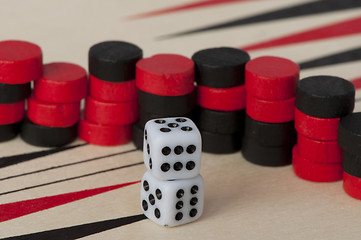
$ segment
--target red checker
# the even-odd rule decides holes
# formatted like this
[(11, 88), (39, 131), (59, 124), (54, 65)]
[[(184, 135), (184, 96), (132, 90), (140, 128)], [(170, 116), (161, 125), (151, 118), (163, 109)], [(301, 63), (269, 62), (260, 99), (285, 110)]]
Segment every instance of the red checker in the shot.
[(131, 125), (105, 125), (93, 123), (82, 118), (79, 123), (78, 130), (78, 134), (79, 138), (89, 143), (97, 145), (110, 146), (118, 145), (123, 144), (130, 142), (131, 138)]
[(107, 125), (127, 125), (136, 122), (139, 116), (139, 112), (138, 101), (118, 102), (120, 103), (112, 102), (104, 102), (88, 96), (86, 103), (85, 110), (85, 119), (86, 119), (92, 122)]
[(301, 178), (309, 181), (318, 182), (329, 182), (341, 180), (343, 176), (342, 163), (336, 163), (330, 164), (315, 162), (309, 160), (303, 157), (299, 153), (297, 144), (293, 149), (293, 157), (292, 161), (293, 169), (296, 175)]
[(79, 121), (80, 117), (80, 102), (68, 103), (53, 103), (45, 102), (41, 100), (37, 99), (33, 96), (28, 99), (27, 110), (27, 115), (30, 120), (35, 123), (39, 125), (51, 127), (68, 127), (73, 125)]
[(297, 132), (309, 138), (326, 141), (337, 141), (338, 132), (339, 118), (319, 118), (307, 115), (303, 113), (296, 108), (295, 109), (295, 127)]
[(38, 79), (42, 76), (43, 71), (42, 60), (42, 53), (41, 48), (37, 45), (29, 42), (13, 40), (6, 41), (0, 41), (0, 82), (10, 84), (20, 84), (29, 82)]
[(253, 95), (256, 97), (269, 100), (282, 100), (290, 98), (295, 96), (296, 87), (299, 79), (299, 66), (294, 62), (284, 58), (268, 56), (264, 56), (252, 60), (247, 63), (245, 69), (246, 89), (248, 93)]
[(298, 134), (297, 141), (298, 149), (301, 156), (311, 161), (322, 163), (342, 163), (342, 148), (338, 145), (337, 141), (323, 141), (311, 139), (302, 135), (303, 134)]
[(34, 83), (34, 95), (37, 99), (48, 102), (61, 103), (69, 103), (78, 102), (85, 98), (87, 94), (87, 74), (85, 69), (78, 65), (69, 63), (61, 62), (57, 62), (53, 63), (47, 64), (43, 66), (43, 76)]
[(194, 62), (190, 59), (181, 55), (171, 54), (158, 54), (148, 58), (139, 60), (136, 65), (136, 86), (143, 91), (157, 95), (168, 96), (178, 96), (187, 94), (193, 91), (194, 87)]
[(0, 104), (0, 123), (1, 125), (15, 123), (20, 121), (24, 118), (25, 114), (25, 102), (24, 100), (19, 102), (7, 104)]
[(274, 101), (261, 99), (253, 96), (251, 94), (247, 94), (246, 107), (246, 111), (249, 116), (253, 119), (259, 121), (269, 123), (281, 123), (290, 121), (294, 120), (295, 97), (284, 100)]
[(343, 187), (345, 192), (350, 196), (357, 199), (361, 200), (361, 178), (356, 177), (348, 174), (345, 172), (343, 174)]
[(246, 95), (245, 86), (241, 85), (236, 87), (226, 88), (211, 88), (203, 86), (198, 85), (197, 88), (198, 105), (202, 106), (201, 107), (213, 110), (226, 111), (232, 111), (244, 109), (246, 105)]
[(90, 84), (89, 88), (90, 92), (90, 96), (91, 96), (99, 100), (111, 102), (125, 102), (129, 101), (136, 100), (138, 96), (137, 88), (136, 87), (135, 80), (136, 79), (122, 82), (114, 82), (104, 81), (93, 76), (89, 75)]

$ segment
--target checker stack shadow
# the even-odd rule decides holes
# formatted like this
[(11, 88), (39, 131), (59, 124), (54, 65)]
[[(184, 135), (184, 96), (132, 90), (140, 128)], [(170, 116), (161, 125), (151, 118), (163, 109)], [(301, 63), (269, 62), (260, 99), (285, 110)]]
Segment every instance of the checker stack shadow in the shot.
[(138, 105), (137, 100), (138, 96), (135, 84), (135, 63), (142, 58), (143, 54), (142, 50), (137, 46), (130, 43), (119, 41), (107, 41), (96, 44), (90, 48), (88, 57), (89, 69), (89, 95), (86, 100), (84, 115), (80, 122), (79, 131), (79, 138), (92, 144), (108, 146), (112, 146), (126, 143), (131, 141), (131, 134), (132, 124), (138, 120)]

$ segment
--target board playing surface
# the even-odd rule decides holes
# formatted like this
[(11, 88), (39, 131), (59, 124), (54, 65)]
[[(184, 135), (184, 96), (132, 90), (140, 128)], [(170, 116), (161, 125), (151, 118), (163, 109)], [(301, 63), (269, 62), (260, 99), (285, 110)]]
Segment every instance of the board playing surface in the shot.
[[(360, 239), (361, 202), (348, 196), (342, 189), (342, 182), (324, 183), (307, 182), (296, 177), (291, 166), (273, 168), (254, 165), (244, 160), (239, 152), (226, 155), (203, 154), (201, 173), (205, 181), (205, 208), (202, 217), (197, 222), (173, 228), (161, 227), (144, 218), (139, 207), (140, 181), (146, 169), (142, 162), (142, 152), (135, 149), (132, 143), (115, 147), (103, 147), (87, 144), (80, 140), (60, 149), (36, 148), (25, 143), (19, 138), (0, 144), (0, 238), (23, 239), (255, 239)], [(143, 49), (145, 58), (157, 53), (178, 53), (189, 57), (196, 51), (202, 48), (224, 46), (241, 47), (249, 51), (252, 58), (264, 55), (273, 55), (289, 58), (301, 65), (301, 78), (312, 75), (334, 75), (355, 81), (356, 88), (360, 87), (361, 69), (361, 3), (357, 0), (308, 1), (304, 0), (196, 0), (148, 1), (144, 0), (104, 1), (97, 0), (59, 1), (35, 0), (31, 1), (1, 0), (0, 5), (0, 40), (19, 39), (34, 42), (42, 47), (45, 62), (64, 61), (80, 64), (87, 69), (87, 50), (95, 43), (106, 40), (123, 40), (135, 43)], [(361, 111), (361, 103), (357, 101), (355, 111)], [(361, 96), (357, 91), (356, 100)]]

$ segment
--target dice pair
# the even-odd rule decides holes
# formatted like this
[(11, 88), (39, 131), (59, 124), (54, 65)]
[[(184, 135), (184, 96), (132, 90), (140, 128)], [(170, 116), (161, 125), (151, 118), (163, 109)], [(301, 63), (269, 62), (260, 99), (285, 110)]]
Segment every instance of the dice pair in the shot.
[(142, 180), (141, 195), (141, 207), (144, 214), (153, 221), (161, 225), (168, 226), (175, 226), (191, 222), (197, 220), (201, 215), (203, 211), (204, 197), (204, 184), (203, 179), (200, 174), (201, 154), (201, 138), (200, 133), (196, 126), (190, 119), (181, 117), (174, 118), (154, 119), (147, 122), (145, 126), (144, 133), (143, 154), (144, 162), (148, 170), (144, 175)]

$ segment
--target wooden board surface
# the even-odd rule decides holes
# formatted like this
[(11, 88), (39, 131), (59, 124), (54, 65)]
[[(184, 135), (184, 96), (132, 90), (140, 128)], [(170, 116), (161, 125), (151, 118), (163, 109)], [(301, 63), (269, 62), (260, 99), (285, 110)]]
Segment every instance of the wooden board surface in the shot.
[[(85, 239), (300, 239), (360, 239), (361, 202), (346, 195), (342, 188), (342, 182), (326, 183), (313, 183), (296, 178), (290, 166), (275, 168), (256, 166), (244, 160), (240, 153), (223, 155), (203, 154), (201, 173), (205, 181), (205, 209), (202, 217), (194, 223), (174, 228), (161, 227), (142, 217), (139, 204), (140, 188), (139, 182), (146, 169), (142, 162), (142, 154), (131, 144), (114, 147), (102, 147), (90, 145), (78, 140), (70, 145), (75, 147), (44, 155), (48, 149), (30, 146), (18, 138), (0, 145), (0, 165), (8, 161), (19, 161), (18, 164), (0, 168), (0, 238), (15, 237), (12, 239), (75, 239), (81, 236)], [(291, 17), (204, 31), (186, 35), (169, 37), (173, 34), (313, 2), (304, 0), (277, 0), (229, 1), (143, 0), (103, 1), (97, 0), (55, 1), (35, 0), (30, 1), (2, 0), (0, 4), (0, 40), (19, 39), (35, 42), (42, 47), (45, 63), (56, 61), (68, 61), (87, 67), (87, 51), (91, 45), (104, 40), (123, 40), (135, 43), (143, 48), (145, 57), (158, 53), (178, 53), (189, 57), (196, 51), (203, 48), (221, 46), (246, 47), (261, 42), (315, 29), (319, 30), (293, 39), (310, 40), (265, 48), (248, 50), (251, 56), (273, 55), (287, 57), (299, 63), (361, 47), (361, 27), (354, 27), (350, 21), (361, 17), (361, 6), (341, 10), (332, 8), (332, 1), (323, 1), (325, 11), (312, 14), (315, 8), (307, 8), (309, 13), (297, 17), (292, 9), (285, 10)], [(351, 61), (301, 70), (301, 77), (318, 74), (339, 76), (351, 80), (361, 77), (361, 62), (356, 56)], [(136, 15), (178, 6), (187, 6), (172, 12), (135, 18)], [(337, 26), (342, 23), (341, 30), (334, 28), (322, 32), (319, 28), (325, 26)], [(357, 102), (355, 111), (361, 111), (361, 104)], [(337, 32), (338, 36), (329, 36), (331, 32)]]

